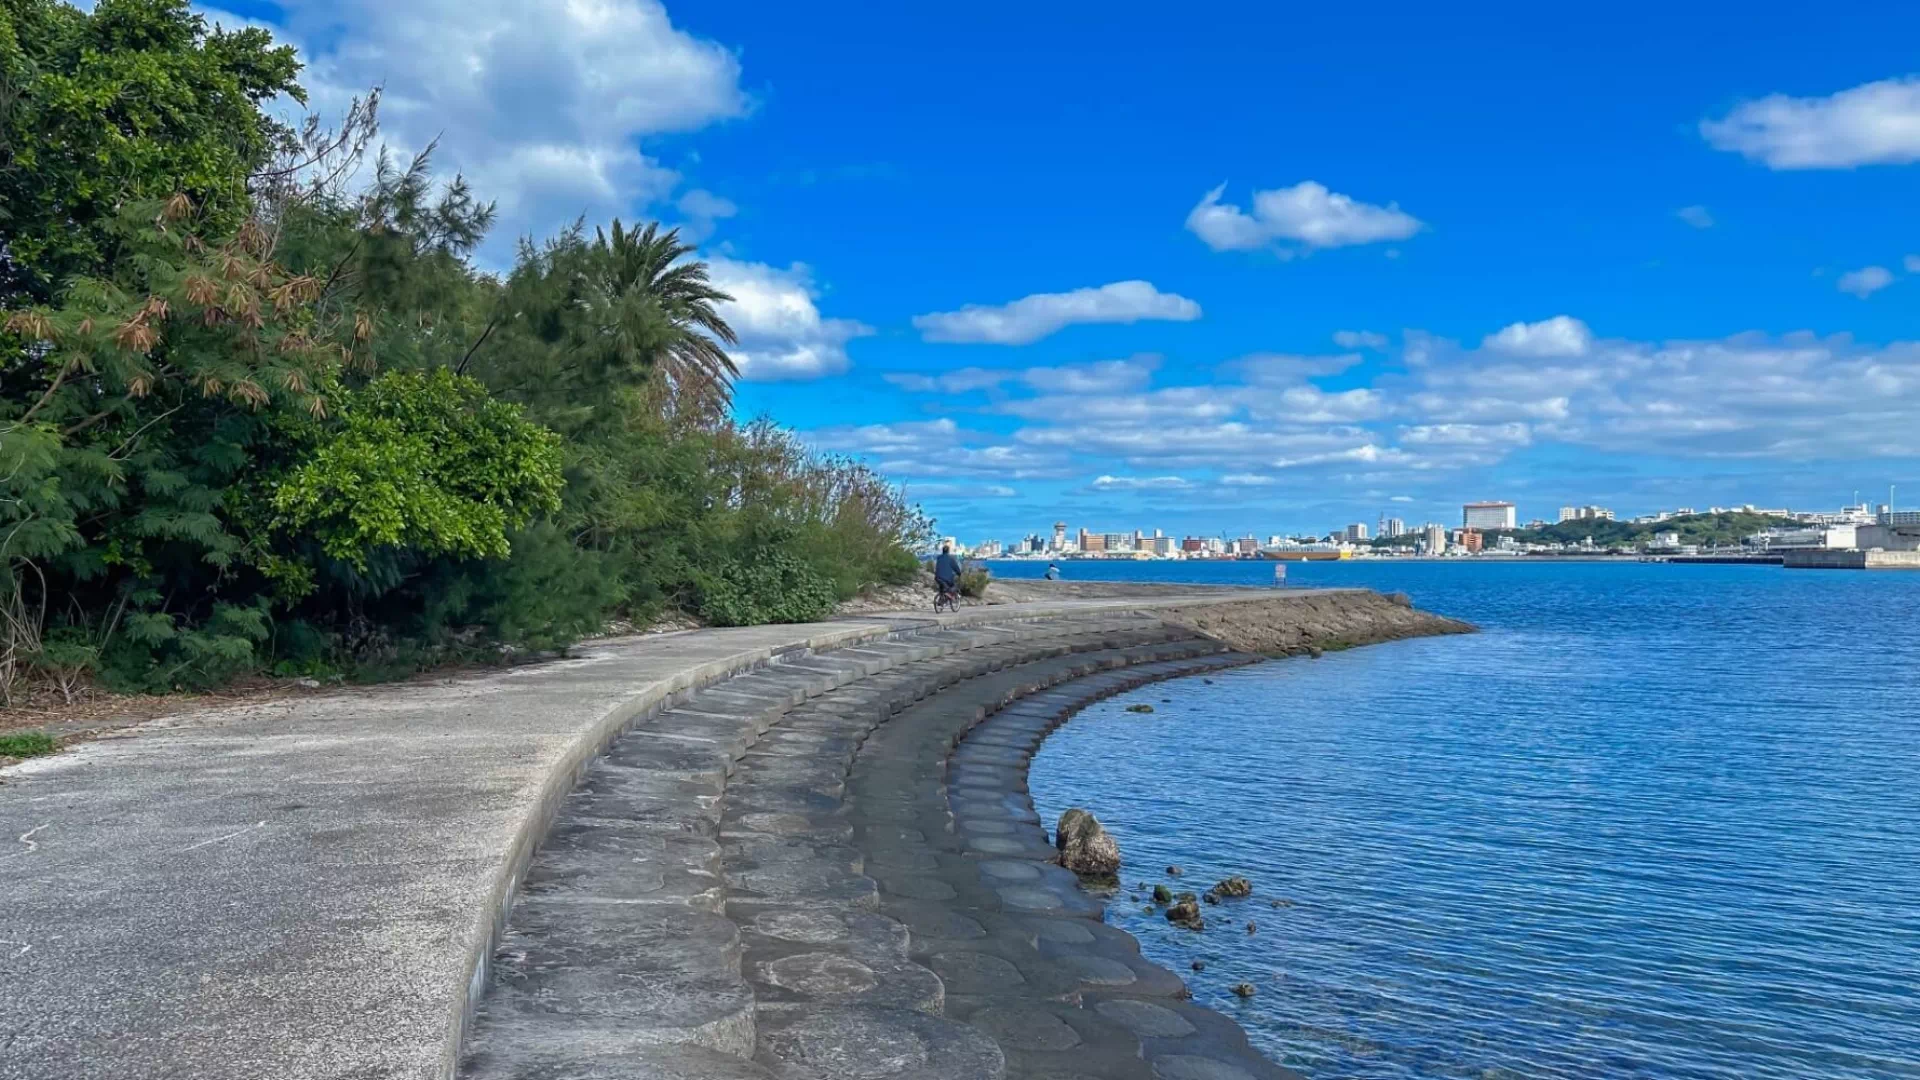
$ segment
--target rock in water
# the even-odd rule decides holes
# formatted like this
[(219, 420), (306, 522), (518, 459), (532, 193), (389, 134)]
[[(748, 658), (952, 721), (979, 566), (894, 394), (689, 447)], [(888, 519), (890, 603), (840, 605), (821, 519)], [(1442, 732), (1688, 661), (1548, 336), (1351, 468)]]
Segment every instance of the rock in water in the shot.
[(1154, 903), (1163, 904), (1167, 904), (1172, 902), (1173, 896), (1172, 892), (1163, 884), (1156, 884), (1153, 889), (1152, 895)]
[(1204, 920), (1198, 903), (1188, 893), (1188, 898), (1182, 900), (1167, 909), (1165, 916), (1169, 922), (1187, 929), (1196, 931), (1204, 929)]
[(1243, 982), (1235, 985), (1232, 989), (1233, 993), (1242, 998), (1251, 998), (1255, 993), (1255, 987), (1250, 983)]
[(1155, 711), (1153, 705), (1141, 703), (1127, 706), (1126, 711), (1133, 713), (1152, 713)]
[(1231, 899), (1240, 899), (1252, 895), (1252, 884), (1248, 879), (1238, 876), (1231, 876), (1214, 885), (1208, 894)]
[(1117, 843), (1091, 813), (1078, 808), (1070, 808), (1061, 815), (1056, 828), (1056, 844), (1061, 865), (1078, 874), (1090, 876), (1107, 876), (1115, 874), (1121, 866), (1121, 858)]

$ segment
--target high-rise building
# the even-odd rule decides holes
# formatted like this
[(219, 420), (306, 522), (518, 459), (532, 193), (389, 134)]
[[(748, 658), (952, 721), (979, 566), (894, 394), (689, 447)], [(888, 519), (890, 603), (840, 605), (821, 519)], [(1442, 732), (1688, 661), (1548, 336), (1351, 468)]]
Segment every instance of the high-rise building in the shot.
[(1052, 551), (1063, 551), (1066, 546), (1066, 536), (1067, 526), (1065, 522), (1056, 522), (1053, 527)]
[(1472, 529), (1515, 529), (1517, 521), (1515, 505), (1510, 502), (1494, 501), (1490, 502), (1471, 502), (1463, 505), (1463, 526)]
[(1354, 523), (1346, 526), (1341, 538), (1347, 542), (1352, 543), (1369, 539), (1368, 527), (1363, 523)]
[(1382, 535), (1390, 538), (1404, 536), (1407, 531), (1404, 520), (1397, 518), (1387, 518)]
[(1459, 545), (1470, 554), (1478, 554), (1483, 550), (1484, 544), (1483, 534), (1476, 528), (1463, 528), (1458, 535)]
[(1204, 552), (1207, 548), (1207, 541), (1205, 537), (1188, 536), (1183, 539), (1181, 546), (1182, 550), (1191, 553)]
[(1079, 550), (1084, 553), (1091, 553), (1104, 552), (1106, 548), (1106, 539), (1104, 534), (1093, 534), (1083, 528), (1080, 532)]
[(1445, 554), (1447, 548), (1447, 539), (1445, 530), (1439, 524), (1428, 524), (1425, 529), (1424, 545), (1426, 554), (1434, 556)]

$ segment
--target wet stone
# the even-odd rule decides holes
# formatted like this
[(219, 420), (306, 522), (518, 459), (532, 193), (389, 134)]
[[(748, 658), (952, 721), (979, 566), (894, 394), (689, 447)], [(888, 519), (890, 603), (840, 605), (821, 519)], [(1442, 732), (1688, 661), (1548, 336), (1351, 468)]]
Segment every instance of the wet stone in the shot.
[(1062, 1051), (1078, 1045), (1082, 1042), (1079, 1033), (1053, 1013), (1024, 1006), (1006, 1006), (984, 1009), (969, 1016), (968, 1021), (991, 1036), (1005, 1048), (1030, 1051)]
[(1196, 1030), (1193, 1024), (1173, 1010), (1150, 1002), (1128, 999), (1110, 999), (1098, 1003), (1094, 1008), (1099, 1015), (1124, 1027), (1140, 1038), (1178, 1038), (1193, 1034)]

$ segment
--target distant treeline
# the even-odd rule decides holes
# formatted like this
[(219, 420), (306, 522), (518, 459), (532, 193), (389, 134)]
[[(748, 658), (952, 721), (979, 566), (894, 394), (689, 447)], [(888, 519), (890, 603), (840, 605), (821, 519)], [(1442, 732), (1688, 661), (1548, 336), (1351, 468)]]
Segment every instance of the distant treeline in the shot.
[[(1655, 533), (1678, 533), (1679, 543), (1706, 546), (1737, 546), (1744, 540), (1767, 529), (1792, 524), (1791, 520), (1777, 516), (1738, 511), (1680, 516), (1655, 523), (1637, 523), (1609, 520), (1576, 520), (1530, 529), (1502, 530), (1482, 530), (1486, 537), (1510, 536), (1525, 543), (1577, 544), (1590, 538), (1597, 547), (1633, 547), (1650, 544)], [(1375, 544), (1381, 546), (1410, 543), (1413, 537), (1378, 539)]]
[(397, 163), (376, 149), (377, 94), (330, 126), (284, 127), (260, 107), (280, 94), (303, 102), (295, 54), (261, 30), (212, 31), (180, 0), (102, 0), (88, 13), (56, 0), (0, 0), (0, 564), (0, 702), (31, 686), (70, 689), (91, 679), (129, 691), (207, 686), (246, 672), (382, 674), (440, 661), (561, 645), (622, 618), (644, 620), (673, 607), (725, 624), (816, 619), (866, 584), (909, 579), (929, 523), (893, 488), (855, 462), (816, 455), (771, 422), (733, 420), (725, 302), (686, 243), (659, 227), (578, 229), (522, 245), (511, 273), (482, 274), (469, 259), (493, 223), (493, 207), (458, 177), (433, 177), (427, 155)]

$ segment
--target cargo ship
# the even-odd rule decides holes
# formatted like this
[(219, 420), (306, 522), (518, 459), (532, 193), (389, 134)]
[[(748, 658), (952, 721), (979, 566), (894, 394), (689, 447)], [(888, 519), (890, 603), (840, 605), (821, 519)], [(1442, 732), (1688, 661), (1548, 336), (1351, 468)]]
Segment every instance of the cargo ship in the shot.
[(1349, 559), (1352, 555), (1351, 549), (1329, 545), (1303, 545), (1295, 547), (1263, 548), (1256, 553), (1258, 558), (1266, 560), (1293, 562), (1316, 561), (1332, 561)]

